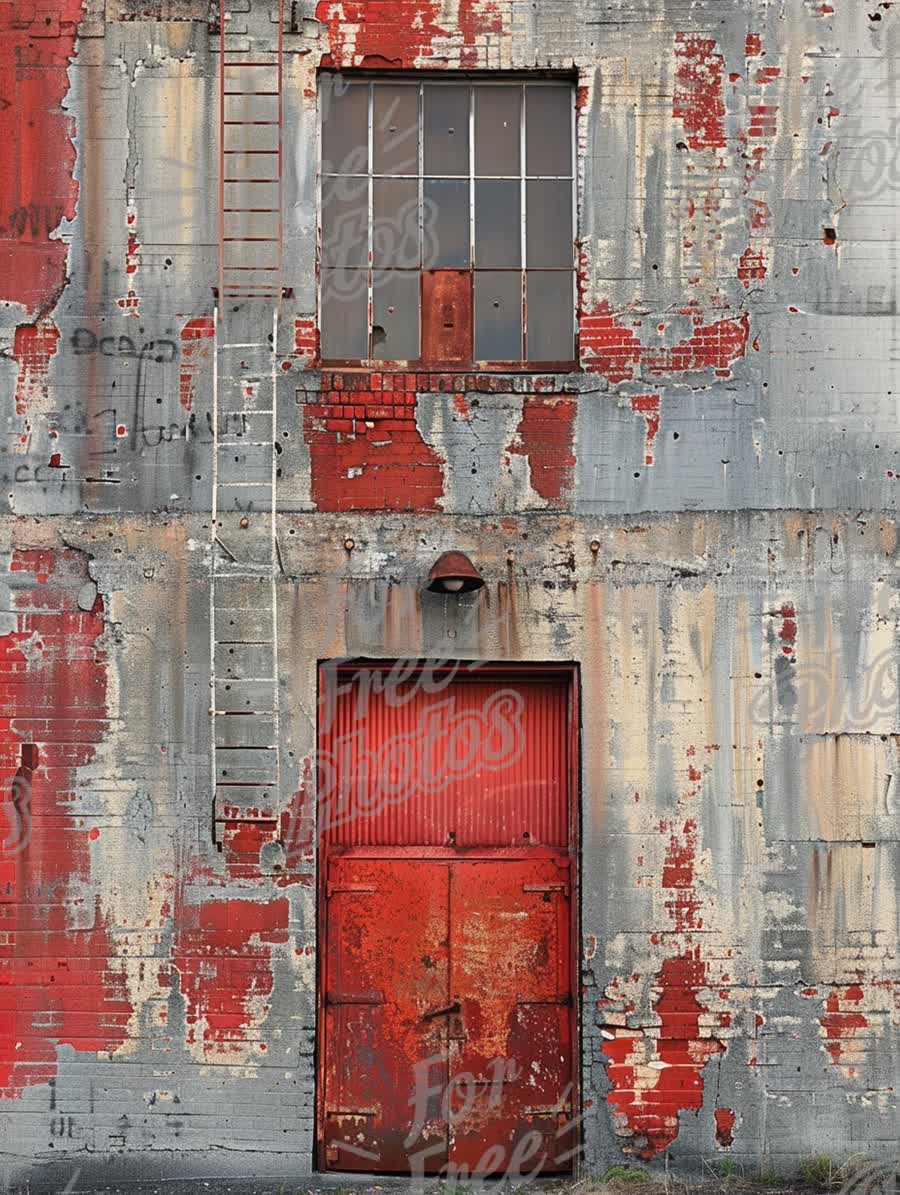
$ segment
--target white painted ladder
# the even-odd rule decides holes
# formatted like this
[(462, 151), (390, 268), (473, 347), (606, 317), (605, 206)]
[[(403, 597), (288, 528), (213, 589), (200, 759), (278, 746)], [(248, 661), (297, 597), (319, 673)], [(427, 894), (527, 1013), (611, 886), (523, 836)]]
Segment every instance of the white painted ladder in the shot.
[(247, 0), (223, 0), (220, 12), (219, 181), (219, 281), (215, 312), (213, 424), (213, 470), (210, 535), (211, 779), (214, 795), (213, 836), (221, 848), (225, 822), (257, 821), (277, 810), (280, 779), (277, 590), (280, 567), (276, 534), (277, 355), (282, 287), (283, 0), (277, 4), (277, 29), (271, 30), (270, 8)]

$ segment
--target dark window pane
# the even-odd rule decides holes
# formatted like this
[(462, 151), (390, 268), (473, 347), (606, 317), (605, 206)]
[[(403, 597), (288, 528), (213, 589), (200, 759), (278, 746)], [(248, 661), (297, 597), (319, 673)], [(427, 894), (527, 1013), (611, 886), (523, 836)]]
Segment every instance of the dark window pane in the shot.
[(520, 135), (521, 86), (475, 86), (475, 174), (483, 176), (519, 175), (520, 171)]
[(425, 268), (446, 267), (464, 267), (469, 265), (470, 251), (470, 194), (468, 181), (426, 180), (424, 184), (423, 222)]
[(571, 268), (573, 264), (572, 199), (572, 186), (571, 182), (547, 181), (529, 181), (526, 185), (527, 263), (528, 267), (553, 268)]
[(416, 268), (419, 264), (418, 233), (418, 181), (414, 180), (374, 179), (373, 184), (373, 261), (376, 266), (407, 268)]
[(469, 87), (460, 86), (426, 85), (424, 87), (424, 169), (426, 174), (437, 175), (469, 175)]
[(526, 174), (531, 175), (568, 175), (572, 173), (572, 90), (568, 87), (542, 86), (528, 86), (526, 90)]
[(324, 359), (364, 359), (368, 357), (368, 275), (366, 270), (323, 269), (321, 276), (321, 351)]
[(319, 99), (322, 116), (322, 172), (366, 173), (368, 169), (368, 83), (349, 84), (342, 76), (323, 75), (320, 81)]
[(522, 356), (522, 276), (516, 272), (475, 272), (475, 359), (481, 361), (519, 361)]
[(368, 265), (368, 179), (327, 177), (322, 179), (322, 265)]
[(521, 195), (519, 181), (476, 181), (475, 186), (475, 264), (479, 268), (517, 267), (521, 265)]
[(409, 85), (404, 86), (376, 83), (374, 87), (373, 116), (373, 173), (418, 175), (418, 87)]
[(573, 274), (569, 271), (538, 272), (528, 271), (526, 287), (527, 307), (527, 360), (532, 361), (570, 361), (574, 359), (574, 317)]
[(403, 272), (379, 271), (374, 274), (373, 309), (373, 358), (385, 360), (400, 360), (419, 359), (419, 310), (420, 274), (416, 271)]

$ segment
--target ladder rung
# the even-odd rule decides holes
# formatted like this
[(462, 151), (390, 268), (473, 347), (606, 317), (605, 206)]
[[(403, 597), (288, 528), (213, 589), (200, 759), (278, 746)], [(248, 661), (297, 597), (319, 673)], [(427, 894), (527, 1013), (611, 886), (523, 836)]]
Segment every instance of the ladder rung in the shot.
[(219, 488), (249, 488), (258, 489), (271, 488), (271, 482), (267, 481), (260, 481), (256, 482), (248, 481), (218, 481)]
[(277, 59), (270, 61), (249, 60), (238, 62), (231, 62), (225, 61), (223, 66), (234, 68), (262, 66), (278, 66)]
[(223, 242), (244, 243), (254, 242), (261, 243), (278, 243), (281, 238), (269, 237), (222, 237)]
[(220, 344), (219, 348), (263, 348), (271, 356), (272, 350), (271, 346), (264, 345), (258, 342), (232, 342)]
[(224, 155), (228, 156), (237, 155), (277, 155), (280, 151), (276, 149), (275, 150), (253, 149), (232, 149), (222, 151)]
[(227, 126), (260, 126), (264, 125), (268, 126), (277, 125), (281, 122), (275, 120), (246, 121), (230, 120), (226, 120), (221, 123)]
[(232, 271), (270, 272), (277, 272), (280, 267), (245, 266), (227, 265), (223, 265), (223, 270)]
[(277, 96), (281, 93), (277, 91), (236, 91), (226, 90), (222, 93), (225, 95), (238, 96)]
[(265, 183), (272, 184), (281, 182), (279, 178), (253, 179), (227, 177), (222, 180), (225, 183), (254, 184)]
[(227, 207), (222, 209), (225, 213), (254, 213), (277, 214), (281, 209), (243, 208), (235, 208)]

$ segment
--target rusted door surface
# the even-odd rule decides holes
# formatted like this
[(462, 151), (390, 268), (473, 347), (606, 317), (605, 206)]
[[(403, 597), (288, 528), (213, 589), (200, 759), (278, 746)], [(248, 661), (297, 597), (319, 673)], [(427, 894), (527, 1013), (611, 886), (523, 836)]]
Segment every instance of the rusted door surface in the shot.
[[(402, 1171), (408, 1170), (408, 1144), (416, 1083), (442, 1088), (446, 1081), (446, 1016), (430, 1014), (448, 1004), (448, 869), (428, 862), (347, 858), (330, 860), (327, 879), (328, 927), (324, 1003), (326, 1033), (324, 1133), (326, 1166), (339, 1170)], [(436, 1147), (434, 1170), (446, 1152), (447, 1125), (435, 1114), (423, 1126), (421, 1146)], [(430, 1058), (435, 1058), (432, 1068), (417, 1069)]]
[(572, 1082), (569, 885), (567, 858), (452, 860), (369, 859), (349, 856), (329, 862), (326, 997), (325, 1154), (329, 1169), (435, 1173), (448, 1163), (480, 1174), (569, 1170), (571, 1159)]
[(461, 1007), (451, 1026), (449, 1081), (454, 1106), (450, 1119), (449, 1161), (474, 1173), (530, 1173), (539, 1163), (542, 1174), (571, 1169), (570, 1125), (572, 1114), (569, 877), (568, 859), (548, 859), (520, 862), (503, 860), (453, 865), (450, 884), (450, 999)]
[(570, 685), (557, 674), (543, 679), (531, 668), (512, 679), (488, 672), (427, 690), (413, 678), (397, 692), (365, 679), (365, 701), (352, 686), (340, 691), (320, 740), (323, 759), (332, 762), (332, 786), (320, 804), (323, 957), (320, 972), (319, 1166), (328, 1169), (429, 1175), (448, 1168), (488, 1175), (566, 1172), (577, 1148), (573, 990), (573, 746)]

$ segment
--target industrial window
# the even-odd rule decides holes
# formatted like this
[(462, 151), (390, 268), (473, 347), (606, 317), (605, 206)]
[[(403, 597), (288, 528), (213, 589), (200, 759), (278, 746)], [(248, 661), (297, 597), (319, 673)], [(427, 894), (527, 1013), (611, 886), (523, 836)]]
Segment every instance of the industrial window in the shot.
[(470, 365), (541, 366), (574, 362), (575, 260), (574, 91), (567, 81), (499, 78), (490, 80), (364, 79), (329, 73), (321, 75), (320, 321), (323, 359), (333, 362), (418, 362), (449, 367)]

